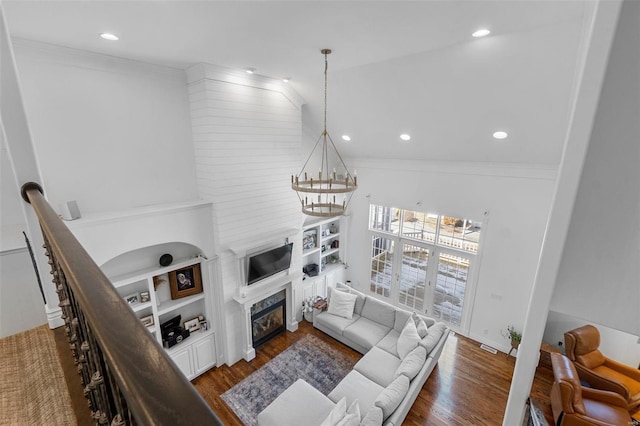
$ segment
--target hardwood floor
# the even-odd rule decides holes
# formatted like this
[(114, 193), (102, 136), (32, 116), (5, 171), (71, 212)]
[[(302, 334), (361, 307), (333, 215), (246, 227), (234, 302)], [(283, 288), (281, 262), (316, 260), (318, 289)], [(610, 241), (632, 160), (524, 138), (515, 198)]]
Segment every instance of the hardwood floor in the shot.
[[(515, 359), (499, 352), (495, 355), (480, 349), (479, 343), (459, 335), (451, 335), (448, 340), (437, 365), (419, 395), (404, 423), (409, 426), (414, 425), (501, 425), (515, 363)], [(242, 425), (239, 419), (219, 396), (259, 368), (306, 334), (312, 334), (330, 344), (341, 352), (355, 360), (359, 359), (362, 355), (314, 328), (311, 324), (302, 320), (296, 333), (285, 332), (260, 347), (256, 352), (256, 358), (250, 362), (242, 360), (233, 365), (213, 369), (194, 380), (193, 384), (221, 419), (225, 425)], [(554, 424), (548, 397), (553, 379), (551, 368), (540, 365), (536, 374), (531, 394), (545, 414), (548, 424)]]

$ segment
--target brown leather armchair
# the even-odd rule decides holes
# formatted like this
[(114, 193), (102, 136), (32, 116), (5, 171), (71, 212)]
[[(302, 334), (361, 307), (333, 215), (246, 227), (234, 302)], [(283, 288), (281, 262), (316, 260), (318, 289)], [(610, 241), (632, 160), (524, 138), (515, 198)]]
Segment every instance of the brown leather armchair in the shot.
[(564, 333), (566, 354), (569, 359), (574, 362), (577, 371), (581, 379), (588, 383), (591, 387), (615, 392), (621, 395), (626, 401), (628, 410), (632, 410), (640, 405), (640, 370), (620, 363), (604, 356), (598, 349), (600, 342), (600, 335), (598, 329), (591, 325), (586, 325)]
[(555, 383), (552, 384), (550, 396), (555, 425), (562, 426), (596, 425), (603, 426), (627, 426), (632, 424), (631, 416), (627, 410), (626, 401), (617, 393), (595, 389), (582, 387), (576, 370), (573, 363), (564, 355), (557, 353), (550, 354)]

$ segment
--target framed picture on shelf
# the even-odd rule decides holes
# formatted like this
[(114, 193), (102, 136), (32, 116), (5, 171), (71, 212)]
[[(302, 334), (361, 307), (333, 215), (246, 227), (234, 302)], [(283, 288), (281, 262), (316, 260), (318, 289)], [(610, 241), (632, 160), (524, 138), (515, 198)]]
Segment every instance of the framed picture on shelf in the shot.
[(134, 293), (124, 297), (125, 301), (130, 305), (132, 305), (136, 304), (140, 302), (140, 298), (139, 293)]
[(169, 272), (169, 278), (171, 295), (171, 299), (176, 299), (200, 293), (203, 291), (201, 275), (200, 264), (195, 264), (195, 265)]
[(146, 315), (148, 316), (141, 317), (140, 320), (145, 327), (150, 327), (154, 325), (154, 320), (153, 315)]
[(200, 321), (197, 316), (196, 318), (191, 319), (184, 322), (183, 326), (185, 330), (187, 330), (191, 333), (192, 333), (200, 329)]
[(140, 303), (143, 303), (150, 302), (150, 292), (148, 291), (144, 291), (140, 293)]

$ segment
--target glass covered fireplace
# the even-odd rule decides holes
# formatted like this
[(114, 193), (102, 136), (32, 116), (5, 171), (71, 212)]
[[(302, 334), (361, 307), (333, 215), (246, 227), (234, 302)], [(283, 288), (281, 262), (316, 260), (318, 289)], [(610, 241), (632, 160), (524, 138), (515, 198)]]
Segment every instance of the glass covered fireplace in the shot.
[(251, 319), (253, 347), (256, 348), (286, 329), (286, 290), (283, 290), (254, 304), (251, 308)]

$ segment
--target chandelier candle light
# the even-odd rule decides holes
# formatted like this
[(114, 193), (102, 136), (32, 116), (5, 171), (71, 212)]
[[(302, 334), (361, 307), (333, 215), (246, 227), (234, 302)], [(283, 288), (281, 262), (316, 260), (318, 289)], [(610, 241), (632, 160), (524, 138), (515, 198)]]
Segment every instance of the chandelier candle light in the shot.
[[(325, 56), (325, 68), (324, 77), (325, 81), (324, 92), (324, 128), (314, 147), (299, 173), (291, 176), (291, 186), (296, 192), (301, 203), (303, 213), (311, 216), (326, 217), (333, 217), (343, 215), (353, 194), (357, 187), (357, 172), (351, 174), (345, 164), (327, 130), (327, 72), (328, 66), (327, 55), (331, 53), (331, 49), (322, 49), (321, 53)], [(321, 144), (322, 150), (317, 180), (306, 169), (307, 165)], [(329, 165), (329, 151), (331, 147), (338, 161), (339, 174), (334, 167), (330, 172)], [(343, 193), (342, 200), (336, 200), (336, 195), (340, 196)]]

